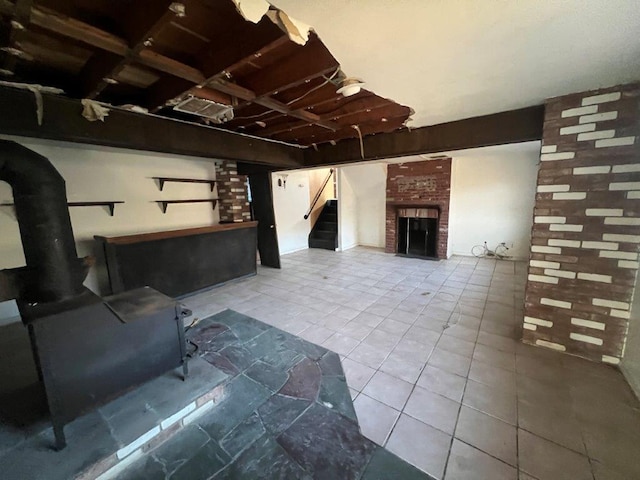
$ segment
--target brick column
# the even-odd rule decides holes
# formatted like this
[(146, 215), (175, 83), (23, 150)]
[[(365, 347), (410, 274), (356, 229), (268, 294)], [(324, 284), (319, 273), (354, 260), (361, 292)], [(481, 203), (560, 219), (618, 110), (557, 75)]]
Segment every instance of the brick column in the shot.
[(603, 89), (551, 99), (546, 104), (543, 139), (535, 205), (528, 279), (526, 288), (523, 341), (529, 343), (612, 364), (618, 364), (623, 353), (638, 263), (638, 245), (640, 238), (640, 84)]
[(246, 181), (246, 176), (242, 175), (238, 175), (236, 162), (230, 161), (221, 161), (216, 163), (216, 182), (219, 201), (218, 201), (220, 220), (223, 223), (249, 221), (251, 218)]

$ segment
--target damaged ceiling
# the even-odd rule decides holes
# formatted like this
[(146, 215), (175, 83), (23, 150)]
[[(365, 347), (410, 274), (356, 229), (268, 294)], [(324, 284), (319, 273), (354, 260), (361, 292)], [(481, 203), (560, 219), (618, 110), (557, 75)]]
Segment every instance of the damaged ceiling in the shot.
[(214, 124), (221, 128), (303, 146), (308, 146), (402, 129), (412, 113), (411, 109), (363, 89), (347, 98), (336, 92), (346, 78), (337, 60), (313, 30), (262, 0), (186, 0), (179, 2), (160, 0), (0, 0), (1, 30), (0, 81), (34, 83), (61, 89), (71, 98), (90, 99), (111, 104), (141, 107), (155, 114), (200, 124)]

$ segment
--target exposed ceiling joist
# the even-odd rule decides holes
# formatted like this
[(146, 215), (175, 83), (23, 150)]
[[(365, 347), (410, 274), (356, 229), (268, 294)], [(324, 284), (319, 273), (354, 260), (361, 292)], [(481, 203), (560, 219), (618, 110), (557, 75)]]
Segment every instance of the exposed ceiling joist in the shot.
[[(504, 112), (409, 130), (405, 129), (390, 133), (374, 135), (364, 138), (364, 160), (370, 160), (451, 151), (495, 145), (541, 140), (544, 115), (544, 106), (540, 105), (522, 109)], [(359, 140), (344, 140), (334, 145), (323, 145), (316, 149), (306, 149), (305, 154), (305, 166), (312, 166), (338, 164), (356, 162), (362, 160)]]
[(211, 159), (227, 159), (267, 165), (277, 168), (301, 168), (303, 151), (299, 148), (235, 133), (160, 117), (113, 109), (104, 122), (89, 122), (80, 115), (82, 108), (79, 101), (59, 96), (43, 94), (43, 124), (38, 125), (33, 94), (28, 91), (0, 86), (0, 110), (13, 115), (0, 115), (0, 133), (3, 134), (100, 145), (130, 149), (196, 156)]

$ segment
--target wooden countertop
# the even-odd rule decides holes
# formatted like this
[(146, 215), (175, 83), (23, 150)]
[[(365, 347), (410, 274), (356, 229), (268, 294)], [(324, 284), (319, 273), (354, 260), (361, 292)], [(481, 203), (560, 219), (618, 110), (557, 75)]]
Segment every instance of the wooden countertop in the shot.
[(189, 236), (248, 228), (253, 228), (257, 226), (258, 222), (252, 221), (242, 222), (215, 225), (204, 227), (150, 233), (129, 235), (125, 236), (114, 237), (94, 236), (96, 240), (111, 244), (121, 245), (139, 243), (164, 239)]

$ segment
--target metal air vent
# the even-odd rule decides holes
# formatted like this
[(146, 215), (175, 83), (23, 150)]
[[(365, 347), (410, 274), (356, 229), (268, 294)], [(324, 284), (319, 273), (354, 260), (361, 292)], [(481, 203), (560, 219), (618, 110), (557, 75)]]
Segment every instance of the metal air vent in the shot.
[(209, 119), (214, 123), (221, 124), (231, 120), (234, 118), (233, 107), (228, 105), (221, 104), (208, 100), (192, 96), (191, 96), (186, 99), (175, 106), (174, 105), (174, 110), (185, 113), (195, 115)]

